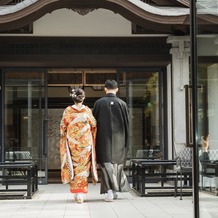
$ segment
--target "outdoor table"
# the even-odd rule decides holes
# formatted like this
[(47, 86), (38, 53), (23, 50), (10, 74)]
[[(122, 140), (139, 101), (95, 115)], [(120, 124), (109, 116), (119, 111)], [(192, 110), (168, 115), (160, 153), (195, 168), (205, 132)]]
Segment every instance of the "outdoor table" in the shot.
[[(2, 185), (0, 190), (1, 196), (7, 197), (7, 195), (12, 198), (13, 196), (12, 194), (15, 192), (26, 192), (26, 195), (24, 195), (25, 198), (30, 199), (31, 199), (33, 194), (38, 190), (38, 179), (37, 172), (38, 174), (37, 164), (34, 162), (19, 161), (17, 162), (0, 162), (0, 173), (1, 171), (0, 178), (0, 182)], [(26, 185), (26, 188), (18, 188), (19, 185)], [(5, 190), (1, 188), (5, 186)]]
[[(159, 196), (171, 195), (173, 194), (175, 196), (177, 192), (176, 176), (176, 172), (173, 170), (173, 166), (177, 165), (175, 160), (133, 160), (132, 163), (133, 189), (141, 196), (148, 196), (152, 195)], [(175, 191), (173, 192), (166, 192), (160, 191), (160, 188), (161, 189), (172, 189)], [(169, 186), (164, 186), (165, 182), (167, 182), (168, 181), (173, 181), (173, 185)], [(149, 189), (159, 190), (155, 192), (147, 193), (148, 188)], [(152, 183), (152, 186), (147, 186), (146, 184), (148, 183)], [(156, 184), (161, 181), (161, 185)], [(171, 171), (167, 171), (167, 169), (171, 169)]]

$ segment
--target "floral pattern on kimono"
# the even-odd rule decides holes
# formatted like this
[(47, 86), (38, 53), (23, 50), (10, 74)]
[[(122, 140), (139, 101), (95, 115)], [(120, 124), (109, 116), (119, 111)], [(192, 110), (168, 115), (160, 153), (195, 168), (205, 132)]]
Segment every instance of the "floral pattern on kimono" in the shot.
[(86, 106), (79, 110), (72, 106), (68, 106), (64, 111), (63, 116), (61, 120), (60, 127), (60, 132), (61, 136), (60, 143), (61, 174), (61, 179), (63, 184), (70, 183), (70, 189), (72, 193), (79, 193), (77, 192), (87, 193), (88, 189), (88, 178), (91, 170), (92, 177), (92, 181), (95, 185), (98, 180), (96, 160), (95, 146), (96, 138), (96, 121), (94, 117), (90, 108)]

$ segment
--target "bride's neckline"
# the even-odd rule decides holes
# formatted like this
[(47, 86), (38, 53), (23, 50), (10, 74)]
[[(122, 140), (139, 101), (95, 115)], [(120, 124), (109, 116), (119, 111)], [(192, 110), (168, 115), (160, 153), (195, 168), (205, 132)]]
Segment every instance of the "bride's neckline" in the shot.
[(72, 104), (72, 107), (78, 110), (80, 110), (86, 107), (84, 106), (86, 105), (83, 105), (79, 106), (74, 104), (73, 106)]

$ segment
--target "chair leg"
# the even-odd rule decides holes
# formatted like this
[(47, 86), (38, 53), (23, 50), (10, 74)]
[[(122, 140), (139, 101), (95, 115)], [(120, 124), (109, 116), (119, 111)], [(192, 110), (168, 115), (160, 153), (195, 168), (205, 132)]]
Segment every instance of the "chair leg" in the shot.
[(202, 183), (201, 186), (203, 191), (204, 189), (204, 176), (202, 175), (201, 179), (202, 177)]
[(175, 190), (175, 194), (174, 197), (177, 197), (177, 191), (178, 185), (177, 187), (178, 179), (178, 171), (176, 174), (176, 177), (174, 181)]
[(182, 200), (182, 170), (180, 170), (180, 200)]

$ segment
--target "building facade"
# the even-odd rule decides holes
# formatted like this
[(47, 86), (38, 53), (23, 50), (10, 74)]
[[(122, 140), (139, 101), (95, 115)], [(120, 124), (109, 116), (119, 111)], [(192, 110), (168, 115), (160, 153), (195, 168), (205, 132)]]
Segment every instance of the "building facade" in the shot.
[[(209, 136), (211, 153), (216, 154), (216, 109), (217, 42), (218, 25), (217, 16), (217, 1), (208, 5), (203, 1), (197, 1), (196, 6), (198, 12), (197, 19), (198, 38), (197, 99), (197, 139), (194, 146), (192, 134), (193, 119), (192, 106), (186, 102), (191, 102), (192, 84), (191, 58), (190, 17), (190, 0), (180, 1), (162, 0), (146, 1), (132, 0), (100, 1), (80, 0), (76, 1), (64, 0), (29, 0), (11, 1), (0, 1), (0, 45), (1, 91), (1, 161), (20, 159), (32, 159), (37, 160), (39, 169), (39, 183), (48, 183), (51, 174), (60, 171), (59, 152), (59, 123), (64, 109), (72, 103), (69, 94), (68, 89), (72, 87), (83, 87), (86, 93), (86, 104), (91, 107), (98, 98), (104, 95), (102, 88), (105, 80), (109, 78), (118, 80), (119, 86), (119, 96), (128, 103), (130, 112), (130, 148), (127, 159), (152, 155), (157, 158), (174, 159), (174, 143), (184, 143), (188, 146), (197, 147), (199, 158), (201, 154), (202, 136)], [(217, 187), (216, 177), (202, 177), (201, 163), (199, 162), (198, 172), (199, 178), (197, 185), (200, 191), (197, 197), (199, 201), (203, 190), (211, 190), (214, 195)], [(205, 200), (204, 209), (208, 206)], [(210, 158), (215, 161), (216, 157)]]

